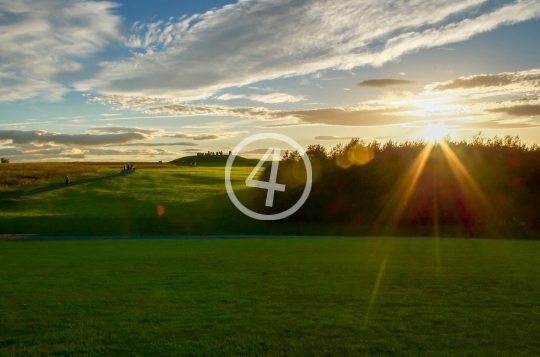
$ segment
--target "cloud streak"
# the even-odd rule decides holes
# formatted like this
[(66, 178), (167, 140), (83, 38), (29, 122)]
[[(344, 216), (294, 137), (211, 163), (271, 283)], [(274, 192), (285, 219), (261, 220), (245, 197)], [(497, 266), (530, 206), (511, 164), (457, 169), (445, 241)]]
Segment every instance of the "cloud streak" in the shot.
[(146, 129), (134, 127), (110, 127), (107, 126), (103, 127), (95, 127), (87, 129), (87, 131), (91, 132), (110, 133), (114, 134), (123, 133), (140, 133), (150, 135), (155, 135), (163, 132), (163, 129)]
[(365, 80), (361, 82), (356, 84), (357, 86), (361, 87), (365, 87), (380, 88), (392, 86), (411, 86), (418, 85), (418, 83), (414, 81), (408, 80), (385, 79), (371, 79), (369, 80)]
[(524, 91), (533, 89), (540, 90), (540, 69), (532, 69), (532, 70), (516, 72), (506, 72), (495, 74), (484, 74), (474, 75), (466, 77), (462, 77), (443, 82), (436, 82), (425, 87), (426, 92), (439, 92), (453, 90), (482, 89), (504, 88), (505, 87), (512, 88)]
[(367, 65), (378, 66), (424, 48), (436, 47), (465, 40), (503, 25), (508, 25), (540, 17), (540, 3), (535, 0), (522, 0), (510, 3), (497, 3), (484, 13), (475, 10), (486, 0), (467, 0), (458, 2), (451, 0), (420, 0), (413, 2), (368, 0), (361, 2), (354, 0), (315, 0), (309, 1), (283, 0), (267, 1), (243, 1), (177, 21), (137, 24), (134, 28), (135, 33), (125, 42), (138, 54), (124, 60), (102, 63), (102, 71), (92, 79), (78, 82), (75, 88), (85, 91), (96, 91), (103, 94), (121, 94), (137, 96), (175, 97), (183, 101), (207, 98), (222, 89), (245, 85), (263, 80), (307, 74), (330, 68), (347, 69)]
[(513, 116), (540, 116), (540, 105), (516, 105), (518, 106), (504, 107), (493, 109), (488, 109), (487, 111), (495, 113), (504, 113)]
[(0, 141), (5, 141), (10, 140), (15, 145), (27, 145), (31, 144), (36, 145), (51, 144), (60, 145), (83, 146), (99, 146), (113, 144), (119, 144), (126, 143), (138, 140), (150, 139), (151, 136), (141, 133), (131, 133), (109, 134), (96, 135), (88, 134), (61, 134), (40, 130), (30, 131), (8, 130), (0, 130)]
[(77, 159), (82, 160), (91, 157), (98, 157), (103, 156), (107, 157), (116, 156), (121, 156), (133, 158), (136, 157), (148, 157), (159, 156), (174, 157), (180, 154), (162, 149), (130, 150), (107, 149), (99, 148), (80, 149), (78, 148), (56, 148), (38, 149), (30, 151), (17, 149), (18, 148), (7, 148), (5, 149), (0, 149), (0, 156), (4, 157), (8, 157), (14, 161), (56, 160)]
[(108, 145), (110, 146), (119, 147), (117, 146), (130, 147), (161, 147), (184, 146), (197, 146), (198, 144), (191, 142), (173, 142), (171, 143), (149, 142), (147, 143), (136, 143), (120, 144)]
[(183, 138), (192, 139), (197, 141), (216, 140), (226, 137), (225, 135), (217, 134), (193, 134), (181, 133), (177, 133), (173, 135), (164, 136), (164, 137), (175, 138)]
[(58, 101), (68, 91), (67, 87), (53, 80), (58, 74), (78, 71), (82, 69), (84, 60), (102, 49), (108, 41), (119, 37), (120, 17), (110, 13), (117, 5), (107, 1), (63, 0), (11, 0), (9, 1), (0, 1), (0, 11), (8, 21), (3, 21), (0, 25), (0, 101), (11, 101), (35, 98), (48, 101)]
[(334, 136), (317, 136), (313, 139), (319, 141), (337, 140), (347, 140), (352, 139), (352, 137)]
[(270, 93), (272, 94), (259, 95), (255, 94), (251, 95), (237, 94), (224, 94), (217, 97), (216, 99), (224, 101), (230, 100), (241, 99), (247, 99), (251, 101), (259, 102), (269, 104), (290, 103), (294, 103), (304, 101), (306, 97), (299, 95), (294, 95), (283, 93)]

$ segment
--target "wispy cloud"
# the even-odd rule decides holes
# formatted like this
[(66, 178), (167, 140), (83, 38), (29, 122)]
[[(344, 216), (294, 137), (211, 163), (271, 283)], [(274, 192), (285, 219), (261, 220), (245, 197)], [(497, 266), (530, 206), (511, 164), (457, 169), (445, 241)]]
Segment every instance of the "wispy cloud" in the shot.
[[(380, 95), (378, 100), (374, 100), (350, 107), (333, 107), (309, 110), (295, 110), (291, 111), (275, 110), (263, 107), (233, 107), (217, 105), (195, 104), (181, 104), (159, 105), (162, 101), (153, 102), (150, 98), (141, 97), (133, 108), (129, 106), (130, 101), (121, 98), (122, 104), (115, 103), (110, 97), (108, 103), (150, 114), (191, 115), (201, 115), (242, 118), (274, 122), (263, 127), (279, 128), (292, 126), (321, 125), (346, 126), (352, 127), (398, 125), (436, 120), (450, 122), (456, 127), (467, 128), (513, 129), (537, 126), (534, 121), (509, 121), (508, 116), (535, 116), (540, 102), (527, 97), (517, 100), (491, 102), (487, 101), (464, 103), (459, 98), (460, 91), (467, 91), (468, 95), (476, 95), (486, 83), (510, 89), (513, 94), (527, 94), (536, 84), (536, 70), (512, 73), (512, 75), (479, 75), (480, 80), (467, 84), (456, 84), (458, 93), (444, 94), (446, 90), (434, 90), (434, 88), (445, 88), (459, 82), (458, 79), (445, 82), (432, 83), (424, 88), (424, 92), (417, 94), (407, 91), (385, 91)], [(514, 78), (503, 83), (499, 81), (483, 81), (483, 78)], [(375, 85), (384, 88), (397, 80), (390, 82)], [(189, 137), (181, 134), (182, 139)], [(144, 107), (138, 103), (145, 103)], [(500, 116), (494, 113), (505, 114)], [(460, 86), (467, 87), (462, 90)], [(468, 80), (476, 76), (470, 76)]]
[(377, 88), (393, 86), (411, 86), (418, 85), (418, 83), (414, 81), (409, 80), (383, 79), (369, 79), (356, 84), (357, 86), (362, 87), (370, 87)]
[(513, 116), (540, 116), (540, 105), (518, 105), (516, 106), (507, 107), (503, 107), (492, 109), (488, 109), (487, 111), (495, 113), (504, 113)]
[(302, 95), (293, 95), (285, 93), (273, 93), (269, 94), (261, 95), (254, 94), (250, 95), (240, 94), (224, 94), (217, 97), (216, 99), (225, 101), (229, 100), (240, 99), (247, 99), (251, 101), (259, 102), (268, 104), (289, 103), (294, 103), (304, 101), (305, 97)]
[(171, 157), (176, 157), (180, 154), (162, 149), (127, 150), (96, 148), (83, 149), (75, 148), (37, 148), (33, 150), (21, 150), (17, 148), (0, 149), (0, 156), (4, 157), (8, 157), (14, 161), (26, 161), (49, 160), (60, 161), (58, 160), (77, 159), (82, 160), (91, 157), (99, 157), (101, 156), (112, 157), (116, 156), (134, 158), (136, 157), (145, 158), (156, 156)]
[(263, 80), (313, 73), (329, 68), (348, 69), (367, 65), (378, 66), (424, 48), (438, 47), (468, 39), (475, 35), (492, 30), (502, 25), (510, 25), (540, 16), (540, 3), (536, 0), (524, 0), (508, 3), (494, 3), (484, 13), (476, 10), (486, 0), (421, 0), (413, 2), (368, 0), (361, 2), (354, 0), (329, 1), (325, 0), (301, 1), (291, 0), (253, 1), (243, 1), (177, 21), (136, 24), (133, 35), (125, 42), (137, 52), (133, 57), (118, 61), (102, 63), (103, 69), (94, 78), (76, 83), (76, 88), (85, 91), (95, 91), (105, 94), (124, 94), (136, 96), (174, 97), (183, 100), (190, 100), (206, 98), (225, 88), (243, 86)]
[(166, 143), (160, 142), (141, 142), (143, 143), (138, 143), (118, 144), (110, 145), (108, 146), (120, 147), (118, 146), (131, 147), (156, 147), (177, 146), (197, 146), (198, 144), (191, 142), (170, 142)]
[(462, 77), (443, 82), (436, 82), (425, 87), (426, 92), (438, 92), (452, 90), (477, 89), (481, 88), (490, 89), (504, 88), (515, 89), (522, 91), (534, 89), (540, 90), (540, 69), (533, 69), (533, 70), (514, 72), (506, 72), (495, 74), (484, 74), (474, 75), (466, 77)]
[(405, 111), (415, 109), (411, 107), (395, 107), (373, 108), (362, 107), (352, 108), (333, 108), (309, 110), (297, 111), (283, 111), (271, 110), (264, 108), (252, 108), (248, 107), (240, 108), (220, 106), (199, 105), (195, 106), (185, 105), (170, 105), (172, 106), (154, 107), (147, 110), (151, 113), (161, 113), (165, 112), (170, 113), (181, 114), (204, 113), (209, 115), (224, 116), (231, 116), (255, 118), (261, 120), (281, 120), (288, 119), (296, 121), (285, 125), (312, 124), (337, 125), (350, 126), (368, 126), (387, 125), (404, 123), (410, 121), (415, 121), (414, 117), (404, 114)]
[(197, 141), (216, 140), (226, 137), (226, 135), (220, 134), (195, 134), (181, 133), (177, 133), (173, 135), (166, 135), (163, 137), (176, 138), (183, 138), (192, 139)]
[[(514, 72), (507, 72), (492, 74), (481, 74), (458, 78), (443, 82), (436, 82), (424, 87), (424, 95), (430, 96), (435, 95), (458, 95), (470, 99), (471, 103), (467, 104), (467, 108), (471, 113), (482, 114), (499, 114), (514, 117), (532, 117), (540, 115), (540, 69), (531, 69), (533, 70)], [(499, 98), (502, 96), (509, 98), (516, 96), (523, 96), (520, 98), (495, 101), (488, 101), (489, 96)], [(535, 123), (523, 123), (519, 125), (531, 125)], [(496, 120), (505, 120), (505, 117), (500, 117)], [(479, 97), (483, 100), (478, 101)]]
[(314, 139), (314, 140), (321, 141), (340, 140), (347, 140), (352, 139), (352, 137), (336, 136), (316, 136)]
[(107, 1), (63, 0), (11, 0), (0, 2), (0, 12), (10, 21), (3, 21), (0, 25), (0, 101), (11, 101), (36, 98), (49, 101), (59, 101), (68, 90), (66, 86), (55, 81), (55, 76), (61, 73), (77, 71), (83, 68), (82, 60), (101, 50), (108, 41), (119, 37), (120, 17), (111, 13), (117, 5)]
[(118, 127), (107, 126), (103, 127), (95, 127), (87, 129), (87, 131), (91, 132), (110, 133), (114, 134), (123, 133), (140, 133), (150, 135), (155, 135), (163, 132), (163, 129), (146, 129), (134, 127)]
[(119, 144), (139, 140), (149, 139), (151, 136), (141, 133), (130, 133), (108, 134), (97, 135), (87, 134), (62, 134), (40, 130), (30, 131), (8, 130), (0, 130), (0, 141), (5, 141), (9, 140), (15, 145), (38, 144), (49, 144), (79, 146), (100, 146), (110, 144)]

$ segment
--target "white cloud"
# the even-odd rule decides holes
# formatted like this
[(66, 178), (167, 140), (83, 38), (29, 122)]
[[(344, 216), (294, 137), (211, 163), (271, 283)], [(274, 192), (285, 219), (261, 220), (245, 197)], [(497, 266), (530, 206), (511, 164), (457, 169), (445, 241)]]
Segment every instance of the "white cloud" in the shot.
[(353, 138), (353, 137), (334, 136), (329, 136), (327, 135), (325, 136), (318, 136), (314, 137), (314, 140), (320, 141), (333, 140), (349, 140)]
[(435, 82), (425, 87), (426, 92), (437, 92), (455, 90), (465, 90), (472, 89), (475, 91), (486, 89), (490, 91), (497, 90), (506, 90), (523, 92), (533, 90), (540, 91), (540, 69), (532, 69), (532, 70), (513, 72), (506, 72), (495, 74), (481, 74), (458, 78), (443, 82)]
[(239, 94), (224, 94), (217, 97), (216, 99), (225, 101), (229, 100), (240, 99), (247, 99), (252, 101), (264, 103), (268, 104), (289, 103), (294, 103), (304, 101), (305, 97), (301, 95), (293, 95), (285, 93), (273, 93), (269, 94), (259, 95), (255, 94), (251, 95)]
[(167, 113), (183, 115), (198, 114), (202, 114), (218, 116), (233, 116), (238, 117), (253, 118), (261, 120), (293, 120), (293, 123), (281, 124), (277, 126), (286, 126), (302, 124), (315, 124), (332, 125), (355, 126), (368, 126), (387, 125), (405, 123), (416, 119), (412, 116), (408, 115), (407, 111), (415, 109), (414, 107), (408, 107), (402, 106), (396, 107), (388, 106), (370, 107), (362, 106), (350, 108), (329, 108), (312, 110), (296, 111), (288, 111), (270, 110), (266, 108), (240, 107), (231, 107), (207, 105), (168, 105), (170, 106), (152, 107), (147, 110), (148, 113)]
[(74, 157), (75, 156), (84, 156), (87, 152), (88, 154), (88, 150), (82, 150), (77, 148), (73, 148), (71, 149), (66, 149), (60, 152), (59, 155), (64, 156)]
[(368, 79), (356, 84), (356, 85), (360, 87), (377, 88), (381, 88), (393, 86), (414, 86), (419, 84), (414, 81), (410, 80), (392, 79)]
[(119, 36), (118, 29), (121, 18), (110, 13), (117, 5), (107, 1), (65, 0), (0, 0), (0, 12), (10, 21), (3, 21), (0, 28), (0, 101), (11, 101), (35, 98), (50, 101), (59, 101), (68, 90), (65, 86), (54, 81), (54, 77), (61, 73), (77, 71), (83, 68), (82, 61), (103, 48), (107, 41)]
[(378, 99), (383, 101), (386, 102), (403, 101), (414, 97), (413, 93), (409, 91), (387, 91), (379, 95)]
[(198, 144), (190, 142), (170, 142), (166, 143), (160, 142), (145, 142), (143, 143), (137, 143), (119, 144), (109, 145), (107, 146), (116, 147), (120, 147), (118, 146), (125, 147), (162, 147), (169, 146), (167, 147), (174, 146), (197, 146)]
[(221, 139), (226, 137), (226, 135), (218, 134), (195, 134), (181, 133), (177, 133), (173, 135), (164, 136), (164, 137), (177, 138), (183, 138), (192, 139), (197, 141), (216, 140)]
[(103, 127), (95, 127), (87, 129), (87, 131), (92, 132), (96, 132), (113, 134), (124, 133), (141, 133), (149, 135), (155, 135), (163, 132), (163, 129), (146, 129), (135, 127), (118, 127), (107, 126)]
[(69, 159), (77, 159), (82, 160), (91, 157), (99, 157), (104, 156), (108, 158), (118, 156), (127, 156), (131, 158), (136, 157), (146, 158), (156, 156), (172, 157), (177, 157), (181, 154), (162, 149), (125, 150), (94, 148), (85, 149), (71, 148), (37, 148), (33, 150), (22, 150), (14, 148), (10, 148), (4, 149), (0, 148), (0, 156), (9, 158), (14, 162), (21, 161), (52, 160), (57, 161)]
[(135, 25), (136, 33), (127, 40), (127, 44), (141, 52), (125, 60), (102, 63), (103, 70), (93, 79), (80, 82), (75, 86), (80, 90), (99, 92), (105, 94), (123, 94), (137, 96), (175, 97), (184, 100), (207, 98), (222, 89), (250, 84), (261, 80), (312, 73), (329, 68), (350, 69), (359, 66), (371, 65), (378, 66), (424, 48), (437, 47), (465, 40), (477, 34), (490, 31), (499, 26), (513, 24), (540, 16), (540, 3), (536, 0), (521, 0), (507, 4), (494, 4), (486, 14), (476, 10), (488, 0), (420, 0), (412, 2), (368, 0), (360, 2), (356, 0), (315, 0), (309, 1), (281, 0), (267, 1), (243, 1), (175, 22)]
[(31, 131), (9, 130), (0, 130), (0, 142), (9, 140), (15, 145), (37, 145), (50, 144), (61, 145), (84, 146), (98, 146), (110, 144), (118, 144), (130, 142), (138, 140), (150, 139), (152, 136), (141, 133), (129, 133), (107, 134), (96, 135), (88, 134), (63, 134), (38, 130)]

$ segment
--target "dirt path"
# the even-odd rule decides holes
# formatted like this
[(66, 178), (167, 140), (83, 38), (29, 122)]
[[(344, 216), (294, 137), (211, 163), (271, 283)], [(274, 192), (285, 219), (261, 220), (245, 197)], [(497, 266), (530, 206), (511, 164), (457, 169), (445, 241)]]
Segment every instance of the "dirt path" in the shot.
[(80, 181), (70, 182), (69, 186), (62, 184), (51, 186), (29, 191), (16, 194), (9, 196), (4, 197), (0, 197), (0, 200), (17, 198), (48, 192), (61, 189), (67, 188), (87, 183), (95, 182), (125, 176), (131, 174), (135, 170), (125, 170), (113, 175), (104, 177), (82, 180)]

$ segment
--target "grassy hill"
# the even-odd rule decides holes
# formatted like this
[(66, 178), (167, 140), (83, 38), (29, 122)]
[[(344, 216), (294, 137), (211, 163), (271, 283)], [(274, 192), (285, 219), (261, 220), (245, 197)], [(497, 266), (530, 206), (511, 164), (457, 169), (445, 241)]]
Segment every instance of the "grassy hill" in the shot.
[[(321, 231), (306, 224), (301, 227), (290, 226), (284, 222), (274, 225), (249, 218), (237, 210), (227, 195), (224, 180), (224, 165), (199, 166), (201, 167), (176, 166), (160, 169), (136, 169), (133, 174), (106, 181), (80, 185), (42, 194), (15, 199), (0, 200), (0, 234), (83, 235), (146, 235), (150, 234), (167, 235), (200, 234), (297, 234), (304, 230), (308, 234), (315, 234)], [(239, 199), (247, 205), (252, 204), (253, 192), (261, 189), (246, 187), (245, 180), (254, 168), (250, 166), (235, 165), (232, 171), (231, 180)], [(163, 207), (164, 213), (158, 216), (158, 207)]]
[[(188, 156), (177, 159), (170, 162), (172, 164), (180, 166), (188, 166), (192, 162), (198, 162), (200, 166), (225, 166), (226, 163), (230, 155), (210, 155), (208, 156)], [(260, 159), (251, 159), (237, 156), (234, 161), (234, 166), (256, 166)]]

